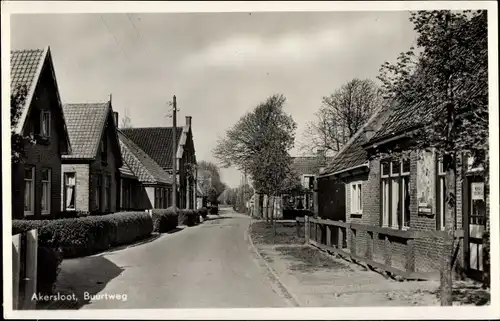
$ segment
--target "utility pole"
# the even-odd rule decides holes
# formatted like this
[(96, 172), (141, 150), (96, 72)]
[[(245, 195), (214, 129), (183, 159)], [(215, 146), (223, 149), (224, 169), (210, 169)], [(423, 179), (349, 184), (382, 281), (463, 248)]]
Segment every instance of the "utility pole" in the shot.
[(176, 127), (176, 114), (177, 110), (176, 97), (174, 94), (173, 98), (172, 107), (172, 112), (173, 124), (172, 129), (173, 145), (174, 147), (172, 155), (172, 168), (173, 172), (172, 193), (172, 205), (174, 209), (177, 207), (177, 199), (176, 201), (177, 195), (177, 166), (176, 162), (177, 158), (177, 149), (175, 148), (177, 144), (176, 135), (177, 128)]

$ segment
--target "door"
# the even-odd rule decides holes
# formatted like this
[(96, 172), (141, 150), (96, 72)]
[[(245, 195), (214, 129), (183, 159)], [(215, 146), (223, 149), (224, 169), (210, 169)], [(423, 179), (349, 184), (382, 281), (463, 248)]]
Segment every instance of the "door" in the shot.
[(467, 187), (466, 190), (466, 202), (467, 225), (465, 229), (466, 237), (466, 253), (465, 257), (466, 263), (466, 267), (470, 276), (476, 279), (481, 280), (483, 276), (484, 267), (483, 266), (483, 235), (485, 230), (486, 218), (486, 205), (484, 179), (480, 176), (469, 176), (465, 181)]

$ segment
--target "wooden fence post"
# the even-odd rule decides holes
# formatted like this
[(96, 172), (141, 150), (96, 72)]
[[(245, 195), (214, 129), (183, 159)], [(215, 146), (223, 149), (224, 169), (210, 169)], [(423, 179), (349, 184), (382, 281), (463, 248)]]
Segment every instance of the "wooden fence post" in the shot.
[(342, 227), (338, 227), (337, 232), (338, 230), (337, 238), (338, 236), (337, 243), (337, 248), (342, 249), (343, 247), (344, 239), (343, 235), (343, 231)]
[(331, 236), (332, 229), (331, 231), (332, 227), (333, 226), (325, 225), (326, 231), (326, 244), (327, 246), (331, 246), (331, 242), (332, 234)]
[(367, 243), (366, 255), (367, 259), (371, 260), (373, 259), (373, 255), (374, 249), (373, 250), (374, 244), (374, 240), (373, 242), (374, 235), (373, 237), (374, 233), (370, 231), (368, 231), (366, 232), (368, 236)]
[(31, 230), (26, 233), (26, 273), (25, 292), (25, 296), (23, 309), (32, 309), (36, 308), (36, 301), (32, 299), (33, 294), (36, 293), (37, 285), (37, 269), (38, 235), (38, 230)]
[(296, 234), (299, 239), (300, 237), (300, 223), (297, 217), (296, 220)]
[(350, 238), (351, 242), (350, 247), (350, 254), (352, 255), (356, 255), (356, 230), (352, 228), (350, 230)]
[(13, 281), (12, 285), (13, 289), (12, 299), (13, 303), (13, 310), (19, 309), (19, 292), (20, 262), (20, 258), (21, 234), (17, 234), (12, 236), (12, 261), (13, 259), (12, 265)]
[(309, 243), (310, 233), (310, 227), (309, 216), (305, 215), (304, 217), (304, 221), (305, 239), (305, 243), (307, 244)]

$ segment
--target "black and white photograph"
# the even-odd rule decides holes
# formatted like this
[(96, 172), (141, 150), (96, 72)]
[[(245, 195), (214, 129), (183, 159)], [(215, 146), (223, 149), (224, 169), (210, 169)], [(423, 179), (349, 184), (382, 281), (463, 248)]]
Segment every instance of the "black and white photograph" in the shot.
[(2, 1), (2, 115), (7, 115), (7, 92), (10, 96), (10, 134), (6, 116), (2, 116), (2, 175), (4, 298), (5, 318), (172, 318), (315, 319), (395, 317), (405, 319), (446, 317), (471, 319), (500, 317), (499, 276), (498, 21), (495, 1), (403, 2), (254, 2)]

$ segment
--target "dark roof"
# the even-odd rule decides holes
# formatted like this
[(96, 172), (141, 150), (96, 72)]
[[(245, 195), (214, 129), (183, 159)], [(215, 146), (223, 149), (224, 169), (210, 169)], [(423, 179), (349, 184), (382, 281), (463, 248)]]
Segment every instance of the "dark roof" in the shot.
[[(138, 177), (134, 174), (132, 170), (128, 165), (124, 159), (124, 161), (122, 167), (119, 168), (120, 174), (124, 177), (130, 177), (138, 179)], [(125, 155), (123, 151), (121, 150), (122, 156), (125, 160)], [(120, 144), (121, 146), (121, 143)]]
[[(326, 175), (331, 174), (365, 164), (368, 160), (368, 155), (363, 145), (367, 143), (368, 140), (364, 130), (368, 127), (377, 127), (377, 123), (383, 123), (387, 114), (390, 110), (390, 106), (384, 106), (377, 109), (367, 122), (362, 126), (329, 163), (326, 167), (322, 175)], [(370, 128), (375, 130), (378, 128)]]
[(177, 143), (174, 148), (172, 141), (172, 127), (147, 127), (145, 128), (133, 128), (121, 129), (122, 132), (141, 149), (145, 152), (159, 165), (163, 168), (172, 168), (172, 161), (173, 153), (177, 153), (177, 147), (183, 131), (183, 127), (177, 127), (177, 132), (176, 137)]
[(70, 155), (65, 155), (64, 158), (69, 159), (93, 159), (96, 157), (103, 131), (106, 121), (109, 116), (110, 109), (109, 102), (101, 103), (66, 104), (63, 107), (65, 117), (67, 122), (67, 126), (73, 151)]
[(300, 157), (293, 157), (292, 169), (293, 169), (300, 175), (309, 174), (318, 175), (321, 167), (324, 167), (331, 158), (329, 157), (322, 158), (318, 156), (302, 156)]
[(138, 146), (126, 136), (125, 136), (121, 130), (117, 130), (118, 134), (121, 152), (124, 160), (124, 165), (138, 178), (140, 182), (145, 183), (154, 184), (158, 183), (163, 184), (172, 184), (172, 176), (167, 173), (146, 153)]

